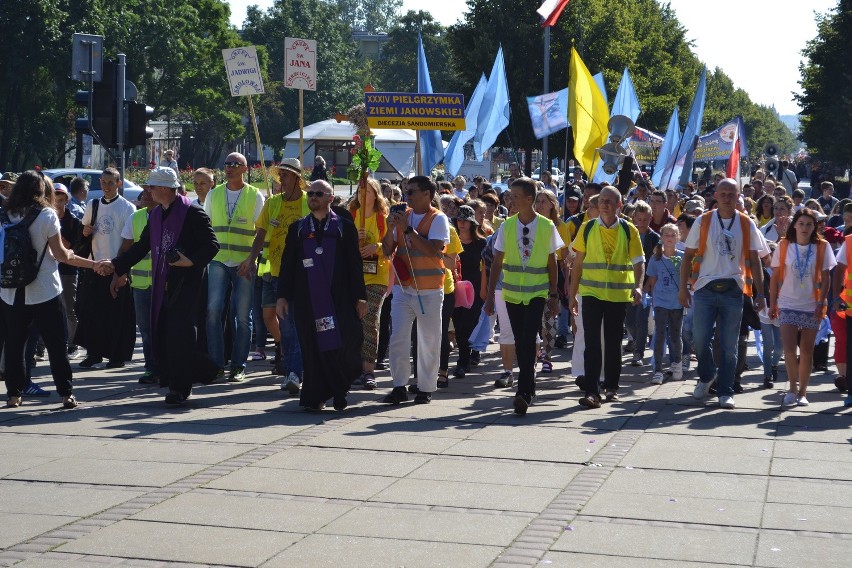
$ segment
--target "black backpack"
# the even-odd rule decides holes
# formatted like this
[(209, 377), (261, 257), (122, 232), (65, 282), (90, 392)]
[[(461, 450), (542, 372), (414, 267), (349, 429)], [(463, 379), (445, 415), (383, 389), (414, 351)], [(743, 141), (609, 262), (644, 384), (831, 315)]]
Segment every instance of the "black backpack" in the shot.
[(4, 239), (4, 256), (0, 271), (0, 288), (19, 288), (24, 287), (36, 279), (47, 248), (47, 242), (39, 257), (38, 251), (33, 246), (29, 228), (41, 212), (39, 208), (31, 208), (27, 214), (20, 222), (12, 224), (7, 211), (0, 212), (0, 221), (3, 225)]

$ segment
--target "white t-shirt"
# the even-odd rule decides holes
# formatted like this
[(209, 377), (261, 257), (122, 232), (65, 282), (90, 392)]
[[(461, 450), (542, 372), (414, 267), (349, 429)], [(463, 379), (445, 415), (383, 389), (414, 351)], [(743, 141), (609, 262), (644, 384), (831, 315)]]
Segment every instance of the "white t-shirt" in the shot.
[[(115, 200), (107, 204), (100, 202), (98, 206), (94, 236), (92, 243), (93, 256), (95, 260), (110, 259), (116, 257), (123, 241), (121, 234), (125, 224), (131, 215), (136, 211), (136, 207), (122, 196), (118, 196)], [(92, 216), (92, 199), (87, 204), (82, 221), (83, 225), (90, 225)]]
[[(242, 193), (242, 189), (234, 191), (229, 189), (224, 185), (216, 187), (208, 194), (203, 207), (208, 216), (213, 219), (213, 205), (215, 201), (220, 204), (223, 200), (221, 192), (225, 191), (226, 212), (230, 218)], [(254, 206), (254, 218), (240, 224), (249, 229), (253, 229), (257, 219), (262, 211), (265, 199), (258, 189)], [(222, 263), (229, 267), (235, 267), (239, 265), (241, 261), (228, 261)]]
[[(538, 214), (531, 223), (525, 225), (518, 219), (517, 223), (521, 230), (516, 233), (521, 236), (516, 238), (516, 245), (520, 254), (522, 265), (526, 267), (535, 243), (535, 237), (537, 228)], [(550, 234), (548, 246), (548, 254), (552, 254), (566, 246), (554, 225)], [(506, 240), (504, 228), (506, 226), (504, 222), (498, 229), (495, 237), (494, 246), (495, 250), (506, 253)], [(528, 229), (526, 236), (527, 240), (527, 244), (524, 243), (524, 228)]]
[(778, 234), (775, 221), (775, 217), (759, 229), (764, 236), (767, 241), (778, 242), (780, 239), (781, 235)]
[[(442, 213), (438, 213), (433, 220), (430, 226), (427, 237), (428, 240), (439, 240), (445, 244), (449, 244), (450, 240), (449, 219)], [(415, 214), (412, 210), (409, 214), (409, 225), (416, 229), (427, 213)], [(398, 283), (394, 283), (394, 294), (398, 291), (401, 293), (417, 294), (417, 290), (414, 286), (404, 287)], [(420, 295), (430, 295), (443, 293), (443, 288), (439, 289), (425, 290), (420, 290)], [(393, 235), (396, 242), (397, 235), (395, 231)]]
[[(36, 279), (25, 287), (25, 305), (31, 305), (43, 303), (54, 298), (60, 294), (62, 290), (57, 261), (53, 256), (49, 248), (44, 249), (49, 238), (60, 233), (60, 225), (59, 220), (53, 208), (43, 208), (29, 228), (29, 232), (33, 246), (41, 257), (42, 251), (45, 251)], [(14, 305), (16, 289), (12, 288), (1, 288), (0, 297), (8, 305)], [(10, 220), (14, 223), (20, 222), (22, 217), (10, 214)]]
[[(711, 224), (708, 233), (705, 254), (701, 263), (699, 276), (693, 289), (698, 290), (713, 280), (722, 279), (735, 279), (742, 290), (744, 286), (744, 278), (741, 266), (743, 255), (743, 238), (740, 220), (736, 212), (732, 219), (721, 220), (724, 224), (724, 230), (717, 210), (708, 218)], [(750, 235), (750, 250), (757, 251), (759, 256), (765, 254), (768, 248), (764, 238), (753, 221), (749, 219)], [(697, 250), (699, 244), (701, 223), (706, 219), (703, 215), (698, 217), (690, 230), (685, 243), (687, 248)]]
[(132, 221), (133, 213), (127, 219), (121, 233), (122, 240), (128, 240), (135, 241), (133, 230)]
[[(804, 246), (796, 244), (789, 244), (785, 261), (784, 279), (778, 294), (778, 308), (809, 312), (813, 312), (816, 307), (816, 300), (813, 293), (814, 287), (814, 269), (816, 262), (817, 246), (813, 244)], [(825, 246), (822, 270), (831, 270), (837, 263), (833, 252), (830, 246)], [(771, 265), (773, 269), (780, 267), (780, 245), (773, 254)]]

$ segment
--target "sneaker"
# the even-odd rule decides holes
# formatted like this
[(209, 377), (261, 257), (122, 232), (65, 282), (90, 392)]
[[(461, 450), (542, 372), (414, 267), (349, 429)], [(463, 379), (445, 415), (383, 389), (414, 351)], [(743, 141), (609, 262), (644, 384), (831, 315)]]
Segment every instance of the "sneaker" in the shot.
[(732, 387), (734, 393), (738, 394), (742, 394), (744, 391), (740, 381), (735, 381)]
[(526, 416), (528, 408), (531, 403), (531, 397), (520, 394), (517, 394), (514, 399), (513, 402), (514, 413), (519, 416)]
[(844, 407), (852, 407), (852, 395), (849, 395), (844, 401)]
[(240, 383), (246, 380), (245, 366), (241, 366), (231, 369), (231, 370), (227, 380), (232, 383)]
[(264, 360), (267, 358), (265, 351), (259, 349), (250, 353), (249, 354), (249, 360), (253, 361), (257, 361)]
[(709, 395), (710, 389), (712, 385), (712, 381), (704, 382), (699, 380), (696, 385), (693, 392), (693, 397), (696, 399), (701, 400), (705, 398)]
[(542, 360), (542, 362), (541, 373), (546, 374), (550, 373), (553, 371), (553, 367), (552, 362), (548, 359), (546, 358)]
[(640, 367), (644, 364), (642, 359), (640, 358), (635, 358), (631, 361), (630, 365), (634, 367)]
[(691, 364), (691, 360), (687, 357), (683, 359), (682, 364), (682, 371), (687, 373), (690, 369)]
[(190, 394), (185, 395), (181, 392), (172, 390), (165, 397), (165, 403), (169, 405), (176, 406), (181, 405), (189, 398)]
[(685, 369), (682, 363), (676, 363), (671, 366), (672, 376), (673, 380), (682, 380)]
[(348, 402), (345, 396), (336, 396), (333, 400), (333, 406), (334, 410), (340, 412), (344, 410), (348, 407)]
[(110, 359), (107, 363), (105, 367), (108, 369), (114, 369), (121, 368), (125, 367), (125, 362), (120, 360), (114, 360)]
[(79, 367), (84, 368), (91, 368), (94, 366), (103, 362), (103, 358), (94, 356), (87, 356), (84, 360), (79, 363)]
[(365, 379), (365, 374), (363, 373), (360, 375), (351, 382), (351, 387), (355, 387), (359, 388), (363, 387)]
[(395, 405), (398, 405), (402, 402), (408, 401), (408, 395), (406, 391), (405, 387), (394, 387), (392, 390), (383, 400), (384, 403)]
[(802, 396), (797, 398), (797, 405), (800, 406), (807, 406), (809, 405), (809, 401), (807, 400), (806, 396)]
[(567, 345), (567, 338), (563, 335), (557, 335), (555, 339), (555, 347), (559, 349), (564, 349)]
[(462, 378), (466, 375), (467, 370), (466, 366), (459, 364), (455, 367), (455, 368), (453, 372), (453, 376), (457, 378)]
[(774, 381), (772, 376), (765, 376), (764, 379), (763, 384), (763, 388), (767, 389), (771, 389), (774, 388)]
[(494, 387), (499, 388), (506, 388), (510, 387), (514, 384), (514, 380), (512, 371), (503, 371), (501, 375), (495, 381)]
[(605, 396), (607, 402), (617, 402), (619, 401), (619, 397), (616, 391), (608, 391)]
[(625, 353), (631, 353), (633, 352), (635, 347), (635, 341), (631, 339), (627, 341), (627, 342), (623, 349), (624, 354)]
[(153, 372), (149, 371), (145, 371), (139, 379), (139, 384), (148, 385), (155, 384), (159, 383), (159, 379), (155, 376)]
[(281, 389), (286, 390), (289, 394), (294, 395), (298, 394), (300, 390), (300, 386), (299, 377), (295, 373), (291, 372), (287, 377), (285, 381), (281, 385)]
[(407, 392), (411, 394), (417, 394), (420, 392), (416, 384), (409, 384), (407, 387)]
[(663, 384), (664, 380), (664, 376), (662, 372), (658, 371), (656, 371), (653, 375), (651, 382), (652, 385), (659, 385)]
[(38, 361), (44, 361), (47, 359), (44, 347), (37, 347), (35, 355), (35, 360)]
[(414, 400), (414, 404), (429, 404), (431, 401), (431, 397), (432, 393), (423, 392), (421, 391), (415, 396)]
[(579, 404), (587, 408), (595, 409), (601, 407), (601, 399), (598, 395), (592, 394), (587, 394), (579, 400)]
[(363, 388), (366, 390), (373, 390), (377, 387), (375, 376), (371, 373), (365, 373), (364, 378)]
[(480, 352), (476, 350), (472, 350), (470, 356), (470, 365), (473, 366), (478, 366), (481, 362), (481, 354)]
[(77, 345), (72, 344), (67, 346), (67, 355), (69, 359), (71, 359), (76, 358), (79, 354), (79, 349)]
[(732, 396), (722, 396), (719, 400), (719, 407), (726, 409), (735, 409), (735, 404), (734, 400)]
[(30, 382), (30, 384), (23, 390), (23, 394), (29, 396), (45, 397), (49, 397), (50, 393), (39, 386), (34, 382)]
[(784, 396), (782, 402), (782, 406), (795, 406), (797, 403), (797, 393), (786, 392)]

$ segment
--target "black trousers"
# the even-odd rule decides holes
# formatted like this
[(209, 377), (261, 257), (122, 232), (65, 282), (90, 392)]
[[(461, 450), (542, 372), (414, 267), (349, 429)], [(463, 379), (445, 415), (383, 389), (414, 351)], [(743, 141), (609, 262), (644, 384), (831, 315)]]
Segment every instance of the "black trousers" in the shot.
[(14, 306), (4, 306), (5, 318), (5, 380), (8, 397), (20, 397), (28, 382), (25, 370), (24, 353), (31, 326), (34, 322), (41, 333), (48, 355), (53, 380), (58, 394), (64, 397), (72, 395), (72, 372), (66, 353), (64, 309), (59, 295), (43, 303), (30, 305), (24, 303), (24, 289), (19, 289), (16, 293)]
[(377, 362), (386, 360), (388, 350), (391, 326), (391, 313), (390, 306), (393, 295), (389, 294), (385, 299), (382, 305), (379, 322), (379, 335), (377, 349)]
[(517, 393), (521, 395), (535, 396), (535, 373), (537, 342), (537, 336), (540, 328), (547, 299), (538, 297), (531, 300), (529, 304), (517, 304), (507, 301), (506, 306), (509, 320), (515, 340), (517, 364), (519, 369)]
[[(585, 376), (593, 378), (599, 377), (602, 365), (604, 370), (604, 388), (608, 391), (616, 391), (619, 386), (619, 379), (622, 368), (621, 347), (626, 311), (628, 303), (604, 301), (591, 296), (583, 296), (582, 309), (582, 322), (584, 327), (585, 341), (584, 357), (585, 361)], [(599, 380), (587, 380), (586, 394), (600, 395)], [(602, 362), (602, 349), (600, 331), (602, 324), (607, 356), (606, 362)]]
[[(483, 304), (484, 303), (478, 296), (470, 308), (454, 308), (451, 315), (455, 330), (456, 339), (459, 351), (457, 364), (466, 368), (469, 366), (471, 350), (470, 339), (472, 333), (478, 323)], [(454, 295), (447, 295), (452, 299), (454, 304)]]

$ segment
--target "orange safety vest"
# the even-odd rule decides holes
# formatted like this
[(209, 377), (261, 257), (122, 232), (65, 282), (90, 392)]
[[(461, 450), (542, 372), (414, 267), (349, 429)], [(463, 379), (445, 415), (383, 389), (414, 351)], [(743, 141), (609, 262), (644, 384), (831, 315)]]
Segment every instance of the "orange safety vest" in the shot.
[[(399, 284), (405, 287), (414, 286), (416, 281), (417, 290), (426, 290), (443, 289), (443, 284), (445, 273), (442, 254), (430, 256), (406, 245), (405, 235), (398, 235), (400, 241), (393, 261), (399, 278)], [(420, 235), (427, 236), (432, 223), (440, 211), (434, 208), (430, 208), (418, 225), (416, 230)], [(411, 215), (411, 210), (409, 209), (406, 214)]]
[[(743, 262), (742, 266), (744, 274), (744, 284), (743, 293), (751, 297), (753, 281), (751, 266), (750, 247), (750, 218), (736, 210), (735, 212), (739, 216), (742, 235), (743, 233)], [(701, 263), (706, 250), (707, 241), (713, 213), (716, 210), (712, 210), (700, 215), (701, 222), (698, 248), (692, 262), (692, 271), (689, 280), (690, 285), (693, 287), (699, 276)]]
[(839, 311), (837, 313), (838, 317), (844, 318), (847, 316), (852, 317), (852, 272), (850, 271), (852, 268), (852, 235), (845, 236), (846, 256), (846, 266), (844, 290), (840, 294), (840, 296), (847, 305), (847, 309), (843, 312)]

